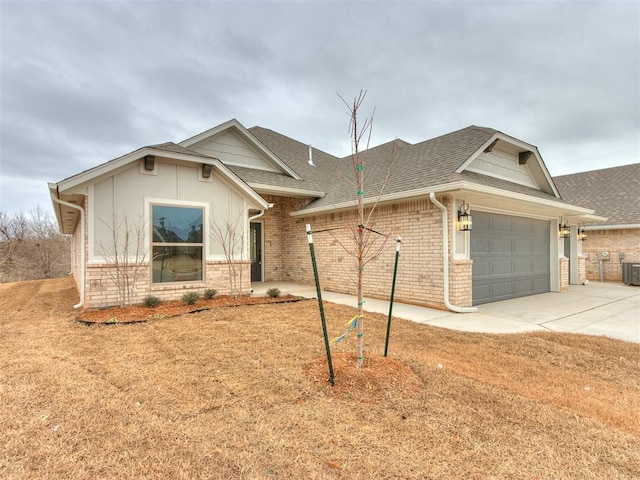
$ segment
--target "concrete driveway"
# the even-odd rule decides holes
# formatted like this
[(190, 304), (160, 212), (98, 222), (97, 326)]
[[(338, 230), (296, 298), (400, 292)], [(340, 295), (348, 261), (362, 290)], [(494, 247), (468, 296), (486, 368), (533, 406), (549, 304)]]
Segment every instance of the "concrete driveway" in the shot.
[[(537, 331), (552, 331), (605, 336), (640, 344), (640, 287), (614, 283), (591, 282), (587, 285), (571, 285), (567, 293), (548, 293), (497, 302), (478, 306), (478, 312), (462, 314), (394, 302), (393, 316), (420, 323), (445, 328), (473, 332), (498, 333), (517, 333)], [(255, 295), (264, 294), (269, 288), (278, 287), (282, 293), (312, 298), (317, 297), (315, 287), (282, 282), (266, 282), (252, 284)], [(357, 302), (355, 296), (322, 291), (323, 300), (355, 306)], [(388, 314), (389, 301), (365, 299), (365, 311)]]

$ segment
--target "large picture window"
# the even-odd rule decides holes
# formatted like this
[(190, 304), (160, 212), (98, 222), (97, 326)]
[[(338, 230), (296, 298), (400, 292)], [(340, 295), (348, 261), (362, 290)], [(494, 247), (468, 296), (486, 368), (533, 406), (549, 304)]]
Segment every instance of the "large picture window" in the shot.
[(203, 281), (203, 208), (167, 206), (161, 205), (152, 205), (152, 273), (153, 283)]

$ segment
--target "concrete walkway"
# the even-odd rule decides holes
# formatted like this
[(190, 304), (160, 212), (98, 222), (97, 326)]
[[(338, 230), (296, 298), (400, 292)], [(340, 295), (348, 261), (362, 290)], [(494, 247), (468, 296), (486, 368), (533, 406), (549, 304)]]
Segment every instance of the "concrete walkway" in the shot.
[[(395, 302), (393, 308), (393, 316), (420, 323), (445, 328), (473, 332), (498, 333), (517, 333), (537, 331), (552, 331), (606, 336), (640, 344), (640, 287), (614, 283), (591, 282), (587, 285), (571, 285), (567, 293), (548, 293), (497, 302), (478, 306), (478, 312), (463, 314)], [(317, 298), (315, 287), (283, 282), (252, 283), (254, 295), (264, 295), (269, 288), (278, 288), (282, 293), (311, 298)], [(331, 292), (322, 290), (322, 297), (325, 301), (356, 306), (357, 302), (355, 296)], [(388, 314), (389, 301), (365, 298), (365, 311)]]

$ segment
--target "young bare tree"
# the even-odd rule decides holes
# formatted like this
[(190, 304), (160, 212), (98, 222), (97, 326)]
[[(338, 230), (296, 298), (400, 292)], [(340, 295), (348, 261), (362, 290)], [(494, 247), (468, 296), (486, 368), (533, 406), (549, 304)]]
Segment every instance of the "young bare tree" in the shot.
[(21, 212), (10, 214), (0, 211), (0, 281), (18, 281), (60, 277), (68, 274), (70, 270), (70, 237), (59, 233), (51, 215), (38, 206), (28, 215)]
[(334, 238), (347, 254), (355, 259), (356, 275), (353, 279), (356, 285), (357, 292), (358, 312), (357, 337), (357, 366), (361, 369), (364, 359), (364, 275), (366, 265), (380, 256), (385, 249), (392, 232), (378, 232), (375, 228), (375, 213), (378, 202), (389, 180), (397, 151), (394, 143), (389, 158), (385, 176), (379, 183), (379, 190), (373, 196), (373, 201), (365, 206), (365, 184), (368, 177), (365, 171), (366, 159), (372, 132), (374, 111), (370, 117), (359, 123), (359, 113), (366, 96), (366, 91), (360, 91), (359, 95), (350, 103), (340, 97), (347, 107), (350, 120), (349, 128), (352, 149), (351, 160), (353, 179), (345, 178), (356, 193), (356, 220), (348, 225), (348, 241), (343, 241), (334, 234)]
[(243, 212), (239, 212), (234, 218), (228, 217), (219, 221), (213, 216), (211, 223), (211, 234), (214, 240), (221, 246), (228, 268), (229, 283), (230, 295), (235, 296), (240, 295), (242, 291), (243, 277), (245, 258), (245, 217)]
[(146, 246), (147, 232), (147, 222), (141, 219), (131, 224), (126, 216), (121, 218), (114, 216), (112, 222), (100, 221), (107, 227), (109, 234), (109, 245), (100, 244), (99, 250), (108, 266), (106, 276), (117, 286), (119, 306), (132, 305), (137, 281), (146, 272), (147, 264), (147, 251)]

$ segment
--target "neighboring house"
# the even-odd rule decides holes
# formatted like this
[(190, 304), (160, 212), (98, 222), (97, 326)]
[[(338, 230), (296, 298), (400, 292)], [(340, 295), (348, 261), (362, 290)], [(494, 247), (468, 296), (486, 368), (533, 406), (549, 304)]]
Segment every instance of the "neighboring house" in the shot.
[(554, 181), (564, 199), (574, 204), (597, 210), (598, 214), (607, 217), (607, 221), (595, 225), (588, 222), (582, 223), (586, 236), (582, 244), (582, 252), (586, 259), (586, 275), (588, 280), (622, 281), (622, 262), (640, 262), (640, 164), (627, 165), (554, 177)]
[[(186, 291), (214, 288), (227, 293), (230, 273), (216, 227), (235, 224), (244, 246), (234, 257), (244, 262), (243, 292), (250, 292), (250, 282), (283, 281), (314, 284), (305, 226), (309, 223), (314, 231), (333, 229), (313, 235), (323, 289), (354, 293), (353, 260), (339, 245), (349, 243), (346, 225), (354, 222), (357, 194), (351, 182), (354, 170), (349, 157), (339, 158), (260, 126), (248, 129), (234, 119), (184, 141), (146, 147), (49, 186), (61, 231), (74, 235), (73, 271), (81, 294), (81, 305), (92, 307), (115, 304), (117, 292), (108, 272), (114, 272), (113, 257), (114, 231), (123, 219), (145, 225), (142, 248), (146, 256), (135, 284), (134, 299), (139, 302), (147, 295), (177, 299)], [(396, 300), (463, 311), (476, 304), (551, 291), (566, 291), (569, 281), (569, 259), (579, 270), (575, 283), (583, 281), (585, 264), (578, 245), (566, 259), (558, 228), (567, 222), (575, 238), (578, 225), (605, 220), (594, 215), (593, 207), (577, 206), (562, 199), (539, 153), (534, 146), (493, 129), (473, 126), (416, 144), (396, 140), (366, 151), (364, 202), (369, 207), (378, 200), (374, 228), (380, 232), (393, 232), (388, 251), (367, 266), (364, 289), (367, 296), (385, 298), (389, 295), (393, 266), (395, 235), (401, 235), (403, 244), (396, 288)], [(470, 206), (473, 222), (472, 231), (460, 231), (456, 217), (463, 204)], [(392, 158), (391, 177), (386, 176)]]

